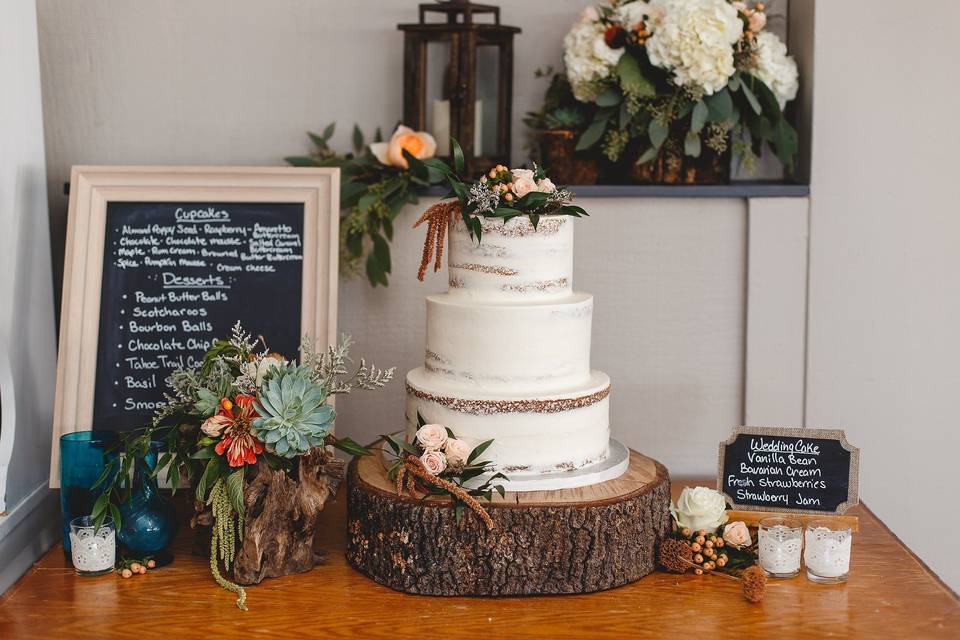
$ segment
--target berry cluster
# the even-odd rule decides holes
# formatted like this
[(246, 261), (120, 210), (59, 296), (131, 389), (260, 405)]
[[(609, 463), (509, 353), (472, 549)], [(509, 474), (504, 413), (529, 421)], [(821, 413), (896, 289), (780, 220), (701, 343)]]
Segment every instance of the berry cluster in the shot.
[(683, 540), (689, 547), (692, 553), (692, 562), (697, 566), (693, 569), (697, 575), (702, 575), (705, 570), (711, 570), (724, 567), (729, 561), (728, 554), (723, 548), (725, 544), (724, 540), (714, 532), (706, 532), (702, 530), (692, 531), (684, 527), (679, 533)]

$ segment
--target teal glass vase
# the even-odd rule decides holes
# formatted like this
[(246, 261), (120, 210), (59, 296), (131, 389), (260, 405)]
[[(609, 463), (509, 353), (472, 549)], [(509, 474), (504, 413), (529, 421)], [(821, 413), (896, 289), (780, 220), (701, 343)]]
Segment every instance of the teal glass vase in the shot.
[(161, 494), (154, 473), (162, 446), (162, 442), (152, 441), (144, 458), (135, 462), (130, 497), (120, 505), (121, 525), (118, 536), (129, 557), (136, 558), (152, 557), (159, 567), (172, 561), (173, 557), (168, 548), (176, 533), (178, 526), (175, 509), (172, 503)]

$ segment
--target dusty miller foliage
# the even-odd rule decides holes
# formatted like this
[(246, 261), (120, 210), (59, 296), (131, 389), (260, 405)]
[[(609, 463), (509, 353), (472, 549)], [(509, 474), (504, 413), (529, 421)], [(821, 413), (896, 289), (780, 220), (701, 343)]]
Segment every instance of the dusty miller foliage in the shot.
[(301, 366), (310, 370), (310, 379), (324, 389), (328, 395), (347, 394), (354, 390), (375, 390), (383, 387), (395, 376), (395, 367), (383, 370), (361, 358), (357, 369), (351, 375), (349, 352), (353, 343), (350, 336), (344, 334), (337, 346), (331, 346), (322, 354), (317, 354), (310, 339), (305, 337), (301, 346)]

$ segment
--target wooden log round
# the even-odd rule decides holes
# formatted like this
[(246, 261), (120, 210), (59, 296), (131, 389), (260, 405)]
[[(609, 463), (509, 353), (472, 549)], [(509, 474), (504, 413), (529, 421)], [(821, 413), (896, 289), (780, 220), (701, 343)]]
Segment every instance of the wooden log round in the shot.
[(467, 511), (459, 524), (448, 498), (434, 497), (424, 500), (397, 496), (379, 455), (354, 459), (348, 471), (348, 512), (347, 561), (356, 569), (385, 586), (408, 593), (451, 596), (498, 596), (588, 593), (612, 588), (640, 579), (654, 570), (656, 548), (670, 531), (670, 484), (667, 469), (652, 459), (632, 451), (628, 470), (619, 478), (592, 486), (554, 491), (511, 493), (484, 504), (496, 527), (489, 531), (476, 515)]

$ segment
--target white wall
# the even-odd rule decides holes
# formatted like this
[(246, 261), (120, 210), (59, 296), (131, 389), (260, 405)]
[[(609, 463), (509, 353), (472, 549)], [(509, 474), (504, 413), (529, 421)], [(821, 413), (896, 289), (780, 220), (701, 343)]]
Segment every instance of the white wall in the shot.
[(960, 21), (960, 2), (932, 1), (915, 10), (893, 0), (835, 0), (816, 4), (816, 63), (812, 181), (807, 424), (844, 425), (851, 441), (862, 447), (862, 494), (871, 508), (954, 589), (960, 589), (960, 559), (944, 547), (944, 536), (960, 528), (955, 487), (960, 420), (960, 209), (957, 198), (960, 92), (956, 83), (960, 46), (955, 27)]
[(56, 498), (46, 487), (49, 464), (55, 358), (53, 302), (47, 211), (36, 14), (33, 0), (6, 0), (0, 4), (0, 118), (0, 282), (0, 593), (54, 541)]

